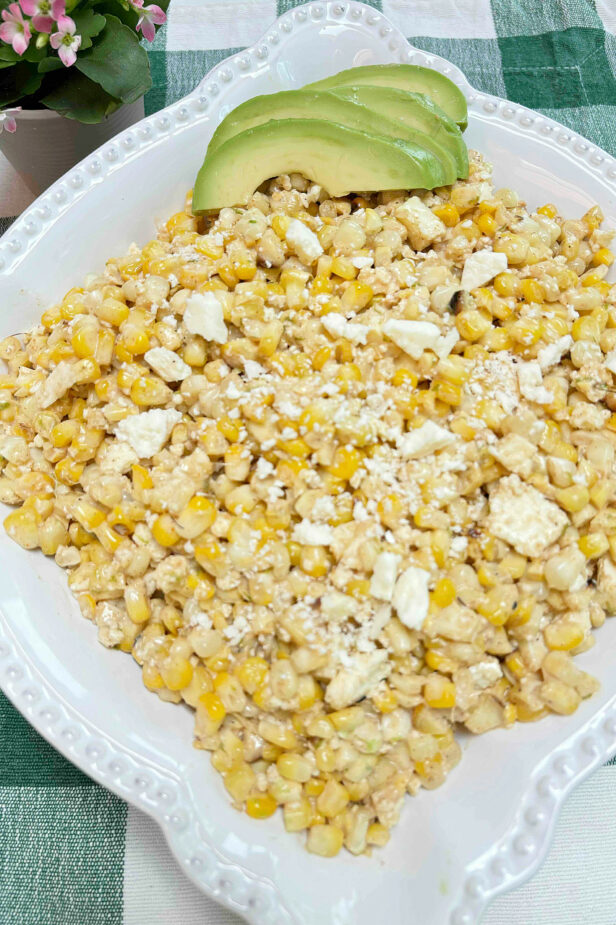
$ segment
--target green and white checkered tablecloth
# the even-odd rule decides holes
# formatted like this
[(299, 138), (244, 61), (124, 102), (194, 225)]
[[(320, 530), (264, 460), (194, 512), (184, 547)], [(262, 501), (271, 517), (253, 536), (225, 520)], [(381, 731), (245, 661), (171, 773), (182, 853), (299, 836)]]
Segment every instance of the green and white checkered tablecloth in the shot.
[[(0, 694), (0, 925), (239, 925), (239, 920), (200, 894), (180, 873), (154, 823), (88, 779), (43, 741)], [(473, 85), (542, 111), (571, 127), (616, 155), (616, 0), (372, 0), (417, 47), (442, 55), (459, 65)], [(616, 925), (616, 765), (603, 768), (570, 798), (559, 822), (554, 845), (544, 868), (531, 883), (496, 901), (483, 920), (488, 925)], [(146, 97), (146, 112), (151, 113), (185, 95), (215, 63), (258, 39), (275, 17), (298, 4), (289, 0), (171, 0), (168, 25), (160, 31), (150, 51), (154, 85)]]

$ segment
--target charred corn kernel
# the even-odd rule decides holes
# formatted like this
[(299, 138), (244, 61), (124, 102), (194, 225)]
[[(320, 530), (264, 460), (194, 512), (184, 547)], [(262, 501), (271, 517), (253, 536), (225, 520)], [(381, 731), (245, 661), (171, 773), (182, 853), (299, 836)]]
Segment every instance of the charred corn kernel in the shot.
[(332, 355), (331, 347), (327, 346), (323, 346), (316, 351), (312, 359), (312, 365), (314, 369), (318, 371), (322, 369)]
[(437, 675), (429, 677), (424, 684), (423, 691), (424, 698), (428, 706), (437, 709), (447, 709), (455, 706), (456, 696), (455, 684), (447, 679)]
[(608, 551), (609, 547), (609, 542), (605, 533), (599, 532), (595, 532), (581, 536), (578, 540), (578, 547), (587, 559), (593, 559), (598, 558)]
[(488, 331), (491, 326), (491, 320), (478, 310), (473, 309), (466, 310), (457, 315), (455, 321), (457, 329), (461, 337), (471, 343), (479, 339)]
[(551, 203), (547, 203), (537, 209), (537, 213), (545, 216), (551, 219), (553, 219), (557, 216), (558, 212), (557, 207)]
[(452, 580), (448, 578), (443, 578), (438, 581), (432, 593), (431, 598), (435, 605), (442, 608), (449, 606), (456, 599), (456, 589)]
[(573, 485), (567, 488), (559, 489), (555, 494), (556, 500), (563, 509), (570, 513), (575, 513), (580, 511), (589, 503), (590, 497), (588, 487), (581, 485)]
[(314, 765), (307, 757), (294, 753), (283, 753), (278, 758), (276, 763), (279, 773), (288, 780), (304, 783), (310, 779)]
[(581, 644), (584, 638), (584, 630), (579, 626), (569, 622), (557, 620), (553, 623), (547, 625), (544, 629), (543, 633), (546, 645), (553, 650), (564, 651), (568, 651), (575, 648)]
[(138, 581), (129, 585), (125, 588), (124, 597), (127, 612), (129, 617), (134, 623), (139, 624), (147, 622), (151, 613), (149, 602), (145, 592), (143, 584)]
[(359, 467), (362, 459), (362, 453), (354, 447), (347, 447), (345, 446), (336, 448), (332, 464), (328, 467), (328, 471), (337, 478), (348, 480), (353, 476)]
[(338, 826), (331, 824), (317, 824), (311, 826), (309, 830), (306, 845), (307, 850), (311, 853), (324, 857), (333, 857), (338, 854), (343, 845), (344, 837), (343, 830)]
[(593, 255), (591, 260), (592, 266), (611, 266), (614, 261), (614, 255), (608, 248), (602, 247), (597, 250)]
[(132, 384), (130, 388), (130, 397), (138, 406), (152, 406), (165, 404), (170, 400), (172, 393), (168, 386), (161, 380), (156, 377), (150, 376), (139, 376)]
[(374, 294), (373, 290), (369, 285), (354, 280), (345, 290), (341, 299), (341, 304), (345, 311), (362, 309), (368, 306), (372, 299)]
[(460, 222), (460, 214), (455, 206), (451, 203), (445, 203), (436, 207), (431, 211), (448, 227), (453, 227)]
[(520, 281), (520, 289), (522, 297), (526, 302), (535, 302), (542, 303), (545, 299), (545, 287), (535, 279), (527, 278)]
[(213, 502), (208, 498), (198, 495), (193, 496), (177, 518), (177, 525), (180, 530), (183, 537), (190, 539), (196, 538), (206, 530), (213, 524), (216, 517), (217, 509)]
[(277, 801), (269, 794), (263, 794), (261, 795), (248, 797), (246, 801), (246, 812), (251, 818), (260, 819), (266, 819), (273, 815), (277, 807)]
[(54, 469), (57, 479), (66, 485), (74, 485), (78, 483), (84, 470), (84, 464), (76, 461), (67, 456), (56, 464)]
[(305, 796), (298, 800), (286, 802), (283, 807), (284, 823), (287, 832), (298, 832), (307, 828), (310, 824), (313, 812), (310, 802)]
[(384, 690), (377, 689), (371, 696), (372, 701), (377, 710), (382, 713), (385, 714), (392, 712), (399, 706), (399, 699), (396, 691), (390, 688)]
[(492, 237), (496, 232), (498, 228), (498, 225), (494, 217), (486, 212), (478, 217), (476, 221), (477, 226), (483, 235)]
[(358, 269), (353, 264), (350, 259), (341, 256), (333, 257), (331, 268), (333, 274), (347, 280), (354, 280), (358, 273)]
[(161, 514), (154, 522), (151, 527), (151, 533), (156, 542), (163, 547), (170, 547), (176, 544), (179, 540), (179, 534), (175, 528), (175, 524), (172, 518), (167, 514)]

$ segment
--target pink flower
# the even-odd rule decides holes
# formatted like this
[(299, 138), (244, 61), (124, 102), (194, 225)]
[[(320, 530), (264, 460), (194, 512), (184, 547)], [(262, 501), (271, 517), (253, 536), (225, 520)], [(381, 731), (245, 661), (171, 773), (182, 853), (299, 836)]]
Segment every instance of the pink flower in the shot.
[(40, 33), (51, 33), (54, 24), (59, 18), (65, 14), (65, 0), (20, 0), (22, 9), (26, 15), (32, 17), (32, 26)]
[(76, 59), (76, 54), (81, 45), (81, 35), (75, 35), (76, 26), (73, 20), (69, 17), (65, 15), (61, 15), (57, 21), (58, 30), (50, 36), (50, 43), (53, 49), (58, 50), (59, 57), (65, 66), (69, 67), (75, 63)]
[(155, 25), (160, 25), (166, 22), (166, 13), (158, 6), (153, 4), (143, 7), (143, 0), (132, 0), (131, 4), (136, 12), (140, 12), (140, 16), (136, 26), (136, 31), (141, 31), (146, 40), (152, 42), (155, 37)]
[(21, 55), (27, 50), (31, 37), (31, 32), (29, 24), (23, 17), (22, 11), (18, 3), (11, 3), (7, 9), (2, 10), (1, 16), (4, 21), (0, 27), (0, 40), (11, 44), (16, 54)]
[(10, 133), (14, 133), (16, 131), (17, 125), (14, 114), (21, 111), (21, 107), (14, 107), (0, 112), (0, 134), (5, 130)]

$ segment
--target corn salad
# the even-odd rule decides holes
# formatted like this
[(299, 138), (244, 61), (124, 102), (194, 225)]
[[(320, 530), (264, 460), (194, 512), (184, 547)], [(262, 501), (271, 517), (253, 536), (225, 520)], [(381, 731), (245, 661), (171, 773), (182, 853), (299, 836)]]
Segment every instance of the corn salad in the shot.
[(189, 199), (148, 244), (110, 262), (46, 311), (36, 329), (0, 343), (0, 500), (16, 508), (3, 521), (8, 534), (26, 549), (40, 549), (64, 568), (84, 616), (96, 624), (100, 643), (133, 654), (147, 688), (164, 700), (195, 708), (195, 747), (208, 750), (235, 806), (257, 820), (281, 810), (287, 831), (306, 833), (307, 850), (329, 858), (344, 848), (356, 855), (386, 843), (407, 795), (439, 786), (460, 758), (456, 724), (476, 733), (572, 711), (599, 686), (572, 658), (593, 646), (593, 633), (616, 608), (616, 289), (604, 279), (613, 258), (598, 206), (577, 220), (563, 219), (551, 203), (530, 214), (512, 190), (493, 190), (488, 164), (472, 152), (470, 178), (446, 188), (332, 199), (298, 175), (278, 177), (256, 194), (246, 209), (224, 209), (211, 219), (193, 217)]

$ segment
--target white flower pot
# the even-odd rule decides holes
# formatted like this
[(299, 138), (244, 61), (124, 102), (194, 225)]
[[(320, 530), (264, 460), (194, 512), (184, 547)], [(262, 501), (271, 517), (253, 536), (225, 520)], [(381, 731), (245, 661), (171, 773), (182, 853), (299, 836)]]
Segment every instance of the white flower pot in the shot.
[(140, 100), (123, 106), (99, 124), (83, 124), (46, 109), (36, 110), (24, 110), (16, 114), (17, 130), (14, 134), (3, 131), (0, 135), (0, 152), (5, 156), (33, 196), (37, 196), (75, 164), (110, 138), (144, 117), (144, 101)]

